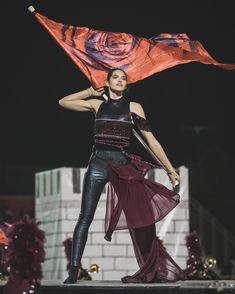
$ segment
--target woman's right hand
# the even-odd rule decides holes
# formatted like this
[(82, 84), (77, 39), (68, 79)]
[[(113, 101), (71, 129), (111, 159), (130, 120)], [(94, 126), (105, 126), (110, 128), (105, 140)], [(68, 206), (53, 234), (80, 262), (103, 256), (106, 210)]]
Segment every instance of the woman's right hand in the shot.
[(96, 96), (102, 96), (102, 93), (103, 95), (105, 91), (103, 87), (95, 90), (92, 86), (86, 89), (88, 93), (89, 97)]

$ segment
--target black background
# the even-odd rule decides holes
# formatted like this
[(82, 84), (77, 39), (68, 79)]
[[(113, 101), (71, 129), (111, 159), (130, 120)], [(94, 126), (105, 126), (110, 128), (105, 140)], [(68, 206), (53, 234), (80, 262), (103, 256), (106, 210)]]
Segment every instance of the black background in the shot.
[[(134, 1), (48, 1), (9, 1), (1, 2), (1, 90), (0, 177), (0, 195), (26, 194), (34, 195), (34, 172), (64, 166), (86, 166), (92, 146), (93, 126), (94, 118), (92, 113), (78, 113), (61, 108), (57, 101), (65, 95), (90, 87), (89, 82), (33, 15), (28, 12), (27, 7), (32, 4), (37, 11), (54, 20), (59, 22), (109, 31), (124, 32), (148, 38), (163, 33), (185, 33), (193, 40), (199, 40), (212, 56), (217, 60), (224, 63), (235, 63), (235, 27), (233, 1), (143, 1), (139, 4)], [(171, 68), (132, 85), (131, 90), (132, 100), (142, 103), (154, 133), (164, 148), (169, 158), (174, 166), (186, 165), (189, 169), (191, 195), (198, 200), (235, 234), (235, 230), (232, 221), (234, 214), (234, 123), (234, 110), (233, 106), (234, 94), (235, 71), (227, 71), (214, 66), (194, 62)], [(142, 152), (141, 148), (135, 143), (135, 148)]]

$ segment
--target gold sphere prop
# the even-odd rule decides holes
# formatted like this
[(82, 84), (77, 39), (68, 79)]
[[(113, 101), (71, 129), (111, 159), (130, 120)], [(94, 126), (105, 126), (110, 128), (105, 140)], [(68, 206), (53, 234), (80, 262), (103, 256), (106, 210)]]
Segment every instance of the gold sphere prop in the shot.
[(96, 273), (100, 272), (101, 269), (100, 268), (97, 264), (91, 264), (89, 269), (89, 273), (98, 274)]
[(204, 268), (209, 269), (215, 268), (217, 263), (216, 259), (212, 257), (207, 257), (204, 262)]

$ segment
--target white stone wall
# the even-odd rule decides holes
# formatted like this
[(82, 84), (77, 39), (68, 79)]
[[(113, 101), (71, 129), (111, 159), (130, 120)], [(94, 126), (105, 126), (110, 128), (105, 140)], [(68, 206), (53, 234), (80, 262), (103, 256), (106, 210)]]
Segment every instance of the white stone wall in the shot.
[[(46, 255), (46, 260), (43, 264), (43, 269), (44, 279), (59, 280), (63, 279), (67, 276), (66, 268), (67, 262), (62, 243), (66, 238), (71, 237), (80, 211), (82, 183), (83, 177), (86, 169), (82, 168), (71, 168), (63, 167), (61, 168), (37, 173), (35, 177), (36, 183), (35, 188), (36, 202), (36, 218), (41, 222), (41, 228), (46, 232), (46, 241), (45, 245)], [(106, 186), (100, 199), (95, 216), (89, 231), (87, 244), (83, 255), (82, 264), (84, 268), (89, 269), (91, 264), (98, 264), (101, 269), (100, 273), (91, 275), (93, 280), (118, 280), (125, 275), (134, 273), (139, 269), (134, 254), (131, 239), (127, 230), (114, 232), (111, 242), (107, 242), (104, 238), (104, 222), (106, 202)], [(179, 193), (181, 196), (181, 203), (161, 221), (156, 225), (158, 234), (163, 241), (168, 251), (182, 268), (186, 268), (187, 250), (185, 243), (185, 236), (189, 232), (188, 179), (188, 169), (182, 165), (179, 169), (181, 180), (179, 188)], [(169, 188), (171, 188), (168, 178), (164, 171), (156, 169), (149, 172), (148, 177), (160, 182)]]

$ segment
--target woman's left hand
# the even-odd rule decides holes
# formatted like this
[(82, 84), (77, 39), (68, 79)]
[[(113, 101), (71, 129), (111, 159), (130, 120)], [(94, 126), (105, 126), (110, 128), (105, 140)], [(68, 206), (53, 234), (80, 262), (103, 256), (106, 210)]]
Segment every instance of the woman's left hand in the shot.
[(102, 88), (94, 89), (92, 86), (86, 89), (90, 97), (94, 96), (98, 96), (98, 97), (102, 95), (105, 91), (103, 87)]
[(179, 184), (180, 180), (180, 178), (176, 171), (174, 170), (167, 172), (167, 174), (171, 183), (173, 187), (175, 187)]

